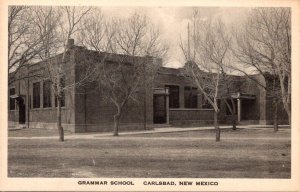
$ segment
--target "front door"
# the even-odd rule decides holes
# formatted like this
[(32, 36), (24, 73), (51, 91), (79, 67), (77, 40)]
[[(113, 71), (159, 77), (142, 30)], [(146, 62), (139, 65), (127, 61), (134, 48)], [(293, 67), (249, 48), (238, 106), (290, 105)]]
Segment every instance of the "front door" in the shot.
[(258, 116), (257, 118), (257, 113), (255, 109), (256, 105), (255, 107), (255, 100), (253, 100), (243, 99), (241, 102), (242, 106), (241, 104), (241, 120), (254, 120), (259, 118)]
[(24, 124), (26, 120), (25, 113), (25, 106), (24, 99), (22, 98), (20, 98), (18, 105), (19, 103), (19, 122), (20, 124)]
[(154, 95), (153, 104), (153, 122), (157, 124), (161, 124), (166, 123), (166, 96), (164, 95)]

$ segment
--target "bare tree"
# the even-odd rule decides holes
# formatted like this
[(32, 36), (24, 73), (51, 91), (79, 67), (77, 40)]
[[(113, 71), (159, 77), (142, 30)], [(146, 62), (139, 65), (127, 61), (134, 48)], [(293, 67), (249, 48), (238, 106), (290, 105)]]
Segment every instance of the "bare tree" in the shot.
[[(52, 85), (52, 89), (54, 93), (57, 105), (57, 126), (59, 133), (59, 140), (64, 142), (64, 131), (62, 126), (61, 115), (61, 105), (64, 99), (64, 93), (76, 85), (76, 81), (66, 86), (65, 76), (70, 71), (63, 65), (66, 61), (67, 55), (72, 47), (70, 45), (70, 40), (79, 29), (79, 25), (81, 20), (90, 12), (91, 8), (79, 7), (35, 7), (33, 12), (35, 16), (35, 24), (39, 30), (40, 37), (47, 30), (47, 35), (43, 38), (42, 43), (45, 48), (45, 52), (39, 54), (40, 60), (46, 63), (46, 69)], [(51, 58), (56, 55), (58, 59), (52, 60)]]
[(196, 10), (194, 13), (194, 23), (193, 27), (192, 44), (190, 41), (189, 28), (188, 31), (188, 40), (187, 45), (181, 44), (181, 48), (186, 58), (187, 62), (185, 66), (186, 70), (189, 75), (193, 80), (204, 97), (212, 107), (214, 111), (214, 124), (216, 132), (216, 141), (220, 141), (220, 130), (218, 121), (219, 107), (218, 100), (220, 97), (220, 89), (223, 85), (224, 82), (225, 66), (228, 65), (229, 59), (228, 55), (230, 44), (231, 39), (229, 33), (228, 33), (224, 24), (221, 19), (214, 20), (212, 19), (204, 20), (199, 17)]
[[(96, 74), (93, 80), (98, 82), (105, 97), (114, 104), (116, 111), (114, 117), (114, 136), (118, 136), (120, 120), (124, 111), (125, 107), (130, 100), (137, 101), (138, 91), (143, 89), (144, 93), (144, 103), (146, 98), (146, 86), (152, 86), (153, 77), (159, 66), (158, 63), (153, 63), (154, 57), (161, 57), (165, 55), (167, 49), (160, 37), (160, 33), (156, 26), (150, 23), (149, 19), (144, 15), (136, 12), (126, 19), (118, 19), (114, 18), (110, 20), (106, 19), (101, 15), (98, 17), (93, 17), (88, 18), (89, 21), (84, 23), (83, 26), (85, 28), (84, 35), (89, 34), (87, 38), (82, 43), (87, 47), (97, 51), (102, 51), (103, 56), (101, 61), (95, 64)], [(105, 62), (113, 57), (114, 64)]]
[(33, 21), (32, 7), (18, 6), (10, 6), (8, 10), (8, 71), (10, 76), (8, 81), (9, 85), (16, 81), (21, 79), (28, 78), (27, 76), (21, 76), (17, 75), (20, 70), (21, 69), (27, 66), (28, 63), (33, 62), (38, 58), (38, 54), (44, 51), (45, 47), (43, 46), (42, 42), (47, 35), (49, 31), (44, 31), (37, 36), (36, 33), (38, 29)]
[(237, 112), (236, 108), (237, 106), (232, 94), (235, 91), (239, 91), (235, 89), (240, 86), (240, 80), (238, 79), (234, 76), (226, 74), (223, 70), (222, 72), (222, 86), (222, 90), (219, 91), (222, 93), (220, 97), (221, 97), (225, 104), (231, 115), (232, 129), (235, 130), (236, 130), (237, 120)]
[(257, 72), (265, 78), (265, 80), (271, 82), (271, 85), (266, 86), (260, 82), (256, 81), (257, 84), (265, 89), (269, 95), (268, 96), (273, 98), (274, 116), (274, 131), (278, 130), (277, 121), (277, 107), (279, 100), (281, 100), (285, 110), (288, 115), (290, 124), (291, 116), (291, 106), (290, 108), (291, 100), (291, 14), (289, 8), (255, 8), (250, 13), (250, 15), (244, 24), (238, 29), (240, 31), (236, 37), (236, 45), (233, 52), (239, 62), (243, 64), (243, 68), (248, 70), (237, 69), (249, 77), (253, 71)]

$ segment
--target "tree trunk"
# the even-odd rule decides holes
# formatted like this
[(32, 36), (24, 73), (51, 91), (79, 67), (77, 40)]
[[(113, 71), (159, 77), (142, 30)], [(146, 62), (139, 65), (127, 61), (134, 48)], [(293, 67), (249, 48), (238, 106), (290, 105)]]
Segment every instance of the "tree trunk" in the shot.
[(64, 140), (64, 131), (62, 126), (61, 117), (61, 99), (59, 96), (57, 99), (57, 126), (59, 133), (59, 140), (63, 142)]
[(288, 116), (289, 120), (289, 124), (291, 127), (291, 109), (289, 99), (288, 97), (286, 101), (286, 99), (283, 99), (283, 105), (286, 112)]
[(236, 109), (234, 101), (232, 97), (231, 96), (232, 110), (232, 129), (235, 130), (236, 130)]
[(288, 118), (289, 122), (290, 127), (291, 125), (291, 113), (290, 108), (287, 112), (288, 116), (289, 120)]
[[(62, 65), (63, 64), (59, 63), (58, 68), (57, 85), (56, 83), (57, 89), (57, 125), (59, 132), (59, 140), (63, 142), (64, 140), (64, 131), (62, 126), (61, 117), (61, 112), (62, 90), (62, 76), (61, 78), (62, 70)], [(66, 53), (66, 49), (63, 54), (62, 61), (64, 61)]]
[(214, 114), (214, 125), (216, 133), (216, 141), (219, 142), (220, 140), (220, 130), (218, 120), (218, 113), (220, 113), (215, 111)]
[(232, 114), (232, 130), (236, 130), (236, 115), (234, 114)]
[(146, 66), (144, 61), (143, 66), (143, 78), (144, 84), (143, 82), (144, 89), (143, 106), (143, 119), (144, 117), (143, 122), (144, 130), (147, 130), (147, 110), (146, 95), (146, 90), (147, 92), (146, 83)]
[(290, 107), (291, 101), (291, 94), (290, 90), (291, 86), (291, 79), (292, 78), (288, 77), (288, 83), (287, 88), (288, 90), (285, 89), (283, 77), (280, 74), (279, 76), (281, 91), (283, 105), (285, 110), (288, 115), (289, 120), (289, 124), (291, 127), (291, 105)]
[(114, 116), (114, 129), (113, 136), (119, 136), (119, 132), (118, 134), (119, 130), (119, 127), (120, 115), (119, 113), (115, 115)]
[(273, 119), (274, 132), (277, 132), (278, 130), (278, 113), (277, 115), (278, 111), (278, 102), (276, 101), (274, 101), (273, 106), (274, 110)]

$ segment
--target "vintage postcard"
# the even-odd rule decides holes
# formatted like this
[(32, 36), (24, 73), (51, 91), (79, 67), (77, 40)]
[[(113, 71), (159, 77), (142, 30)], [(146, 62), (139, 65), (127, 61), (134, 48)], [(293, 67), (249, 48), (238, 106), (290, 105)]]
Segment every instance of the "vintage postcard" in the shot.
[(300, 191), (299, 158), (299, 107), (299, 89), (300, 1), (290, 0), (239, 1), (235, 0), (215, 1), (74, 1), (11, 1), (0, 2), (1, 43), (1, 131), (0, 164), (1, 168), (0, 191)]

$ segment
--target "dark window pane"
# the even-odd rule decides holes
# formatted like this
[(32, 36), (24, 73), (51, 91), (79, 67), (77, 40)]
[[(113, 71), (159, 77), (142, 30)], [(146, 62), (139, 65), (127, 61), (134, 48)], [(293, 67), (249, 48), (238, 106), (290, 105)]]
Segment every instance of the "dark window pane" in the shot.
[[(202, 94), (202, 108), (205, 109), (213, 109), (213, 106), (209, 103), (208, 99), (203, 95), (205, 94)], [(205, 90), (204, 88), (205, 93), (208, 95), (211, 100), (213, 100), (213, 97), (210, 95), (212, 95), (212, 91), (206, 88)]]
[(197, 108), (198, 102), (197, 92), (197, 88), (193, 87), (185, 87), (184, 90), (184, 96), (185, 104), (185, 108)]
[[(232, 111), (233, 109), (233, 105), (231, 99), (227, 99), (227, 103), (228, 103), (231, 109)], [(226, 115), (232, 115), (227, 105), (226, 103)], [(235, 114), (237, 114), (237, 104), (236, 100), (234, 100), (235, 108)]]
[(202, 108), (205, 109), (213, 109), (213, 107), (209, 102), (204, 96), (203, 94), (202, 99)]
[[(11, 110), (15, 110), (15, 100), (16, 99), (10, 98), (10, 104), (9, 109)], [(11, 88), (9, 91), (9, 95), (11, 96), (15, 94), (15, 88)]]
[(33, 108), (40, 108), (40, 82), (35, 82), (37, 83), (33, 83)]
[(44, 80), (43, 87), (43, 106), (44, 108), (51, 107), (51, 81), (49, 80), (45, 81)]
[(170, 85), (166, 85), (165, 87), (169, 88), (169, 108), (179, 108), (179, 86)]
[(189, 107), (193, 108), (197, 108), (198, 106), (198, 95), (197, 88), (192, 87), (191, 94), (191, 106)]

